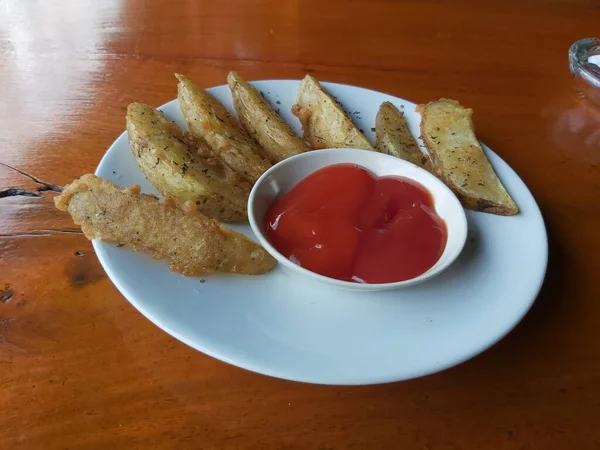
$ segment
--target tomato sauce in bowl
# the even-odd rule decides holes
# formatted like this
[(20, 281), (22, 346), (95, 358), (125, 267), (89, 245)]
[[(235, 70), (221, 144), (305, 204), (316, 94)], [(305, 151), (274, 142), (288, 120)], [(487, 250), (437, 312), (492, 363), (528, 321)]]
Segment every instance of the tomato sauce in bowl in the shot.
[(392, 283), (415, 278), (433, 267), (443, 254), (448, 237), (447, 227), (443, 219), (436, 213), (432, 196), (428, 190), (420, 184), (407, 178), (395, 176), (377, 178), (365, 168), (355, 164), (334, 164), (320, 169), (306, 177), (270, 206), (265, 216), (266, 235), (271, 244), (288, 259), (308, 270), (334, 279), (362, 283)]

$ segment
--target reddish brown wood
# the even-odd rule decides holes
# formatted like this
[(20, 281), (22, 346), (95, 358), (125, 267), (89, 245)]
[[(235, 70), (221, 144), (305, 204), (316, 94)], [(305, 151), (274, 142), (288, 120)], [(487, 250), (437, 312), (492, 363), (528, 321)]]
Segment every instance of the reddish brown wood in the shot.
[[(412, 2), (376, 1), (244, 1), (74, 0), (64, 2), (5, 0), (0, 2), (0, 162), (52, 184), (62, 185), (95, 168), (102, 154), (123, 129), (126, 105), (135, 99), (157, 105), (175, 97), (174, 71), (184, 72), (205, 87), (222, 84), (229, 69), (238, 70), (246, 79), (301, 78), (307, 70), (321, 79), (369, 87), (420, 102), (446, 95), (474, 108), (478, 134), (520, 174), (538, 199), (549, 228), (551, 256), (547, 282), (531, 313), (506, 339), (484, 354), (454, 369), (418, 380), (384, 386), (344, 388), (305, 385), (267, 378), (218, 362), (179, 343), (141, 317), (109, 282), (87, 241), (67, 217), (52, 208), (53, 192), (42, 192), (40, 197), (13, 196), (0, 201), (0, 448), (321, 449), (588, 449), (600, 447), (600, 282), (599, 142), (591, 134), (600, 130), (599, 114), (576, 103), (565, 56), (572, 41), (599, 33), (600, 5), (594, 0)], [(4, 164), (0, 168), (0, 191), (13, 187), (35, 191), (39, 185)]]

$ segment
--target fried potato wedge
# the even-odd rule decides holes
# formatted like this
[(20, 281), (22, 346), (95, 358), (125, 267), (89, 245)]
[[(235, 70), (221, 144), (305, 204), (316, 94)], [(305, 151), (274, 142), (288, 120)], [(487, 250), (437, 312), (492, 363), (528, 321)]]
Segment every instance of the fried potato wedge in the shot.
[(517, 206), (504, 187), (492, 167), (475, 135), (472, 117), (472, 110), (464, 108), (455, 100), (441, 99), (420, 106), (416, 109), (421, 115), (421, 134), (432, 161), (435, 172), (457, 195), (468, 209), (501, 215), (514, 215), (519, 211)]
[(247, 222), (247, 201), (250, 190), (250, 185), (212, 153), (207, 144), (200, 141), (193, 140), (155, 109), (142, 103), (134, 103), (129, 105), (127, 112), (127, 127), (130, 146), (139, 168), (152, 185), (164, 196), (170, 198), (180, 205), (192, 201), (200, 212), (209, 217), (228, 222)]
[(272, 165), (265, 158), (262, 150), (255, 141), (250, 138), (237, 119), (231, 115), (221, 103), (205, 91), (197, 87), (191, 80), (180, 74), (176, 74), (178, 81), (178, 98), (181, 110), (192, 135), (204, 139), (210, 146), (218, 157), (253, 184)]
[(227, 228), (197, 212), (190, 214), (179, 209), (171, 202), (164, 202), (151, 195), (139, 194), (139, 186), (122, 189), (108, 181), (91, 174), (86, 174), (65, 187), (62, 194), (54, 198), (56, 207), (62, 211), (68, 211), (87, 238), (121, 244), (140, 252), (146, 253), (156, 259), (166, 259), (171, 269), (186, 275), (197, 275), (205, 273), (224, 272), (254, 275), (266, 273), (276, 265), (276, 261), (261, 247), (243, 235)]
[(346, 114), (336, 99), (324, 90), (317, 79), (307, 74), (306, 77), (301, 81), (297, 96), (296, 103), (292, 108), (292, 112), (299, 119), (302, 124), (304, 134), (303, 138), (315, 149), (343, 147), (374, 150), (373, 146)]
[(228, 75), (227, 80), (232, 94), (234, 106), (237, 112), (240, 121), (249, 135), (258, 142), (271, 162), (275, 163), (310, 149), (308, 145), (287, 125), (269, 103), (256, 89), (241, 78), (237, 73), (232, 71)]
[(432, 168), (428, 156), (421, 151), (415, 139), (409, 130), (404, 114), (400, 111), (390, 102), (384, 102), (381, 105), (376, 118), (375, 130), (376, 134), (376, 141), (375, 148), (380, 152), (388, 154), (403, 159), (419, 166), (431, 172)]

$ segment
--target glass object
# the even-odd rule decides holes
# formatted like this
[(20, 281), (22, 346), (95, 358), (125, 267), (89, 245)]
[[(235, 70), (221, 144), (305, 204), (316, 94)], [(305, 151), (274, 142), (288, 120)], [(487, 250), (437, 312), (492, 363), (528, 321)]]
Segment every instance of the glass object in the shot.
[(594, 168), (600, 164), (600, 66), (600, 62), (594, 63), (600, 56), (600, 39), (594, 38), (586, 38), (576, 42), (569, 48), (569, 66), (575, 82), (573, 86), (564, 93), (552, 99), (542, 112), (542, 117), (546, 125), (548, 140), (564, 155), (565, 160), (573, 163), (586, 164)]
[(569, 62), (570, 70), (574, 77), (577, 87), (584, 96), (595, 104), (600, 107), (600, 39), (596, 38), (585, 38), (574, 43), (569, 50)]

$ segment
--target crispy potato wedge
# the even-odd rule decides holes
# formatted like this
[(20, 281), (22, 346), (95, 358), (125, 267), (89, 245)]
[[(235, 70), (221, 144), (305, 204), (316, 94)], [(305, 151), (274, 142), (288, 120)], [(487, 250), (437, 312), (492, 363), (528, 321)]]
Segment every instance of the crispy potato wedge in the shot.
[(174, 124), (166, 119), (161, 113), (150, 106), (140, 103), (129, 104), (127, 112), (127, 127), (130, 146), (139, 168), (152, 185), (164, 196), (172, 199), (179, 205), (192, 201), (204, 215), (226, 222), (247, 222), (247, 201), (250, 189), (250, 185), (236, 173), (213, 154), (206, 143), (192, 140)]
[(269, 103), (254, 87), (243, 80), (237, 73), (232, 71), (228, 75), (227, 80), (232, 94), (234, 106), (237, 112), (240, 121), (249, 135), (258, 142), (271, 162), (275, 163), (297, 154), (310, 150), (309, 146), (287, 125)]
[(139, 194), (139, 186), (122, 189), (108, 181), (91, 174), (86, 174), (65, 187), (62, 193), (54, 199), (57, 209), (70, 212), (75, 224), (79, 225), (87, 238), (121, 244), (140, 252), (146, 253), (156, 259), (166, 259), (171, 269), (187, 275), (197, 275), (205, 273), (224, 272), (254, 275), (266, 273), (276, 265), (276, 261), (261, 247), (243, 235), (227, 228), (197, 212), (190, 214), (179, 209), (171, 202), (164, 202), (151, 195)]
[(403, 159), (419, 166), (431, 172), (432, 168), (428, 156), (421, 151), (416, 141), (410, 132), (404, 115), (391, 102), (383, 102), (376, 117), (375, 131), (376, 129), (376, 142), (375, 146), (376, 150)]
[(518, 213), (518, 207), (508, 193), (497, 176), (475, 135), (472, 117), (472, 110), (463, 107), (455, 100), (441, 99), (417, 107), (417, 111), (421, 114), (421, 134), (432, 161), (435, 172), (457, 195), (468, 209), (501, 215), (513, 215)]
[(323, 89), (318, 80), (307, 74), (300, 84), (297, 96), (296, 104), (292, 107), (292, 111), (302, 124), (304, 134), (303, 138), (315, 149), (343, 147), (374, 150), (373, 146), (345, 113), (337, 101)]
[(176, 74), (178, 81), (178, 98), (181, 110), (192, 135), (204, 139), (210, 146), (218, 157), (253, 184), (270, 167), (270, 163), (265, 158), (262, 150), (255, 141), (250, 138), (237, 119), (231, 115), (221, 103), (205, 91), (197, 87), (191, 80), (180, 74)]

